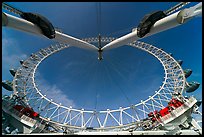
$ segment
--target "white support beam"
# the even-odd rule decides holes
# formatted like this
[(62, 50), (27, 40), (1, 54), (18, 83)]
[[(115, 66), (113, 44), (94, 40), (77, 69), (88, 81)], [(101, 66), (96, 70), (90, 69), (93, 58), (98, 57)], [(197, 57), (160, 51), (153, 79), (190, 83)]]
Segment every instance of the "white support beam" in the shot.
[(49, 118), (53, 118), (52, 117), (59, 108), (59, 105), (49, 117)]
[(67, 113), (65, 118), (64, 123), (65, 124), (70, 113), (70, 110), (67, 110)]
[(102, 127), (102, 125), (99, 118), (97, 114), (96, 113), (96, 117), (99, 124), (99, 127)]
[(84, 120), (85, 122), (84, 117), (84, 113), (82, 109), (81, 114), (81, 127), (84, 127)]
[[(182, 24), (188, 20), (193, 19), (191, 18), (200, 15), (202, 15), (202, 2), (200, 2), (200, 3), (190, 8), (179, 11), (166, 17), (159, 20), (151, 27), (150, 31), (144, 38), (160, 32), (173, 28)], [(115, 48), (126, 45), (127, 44), (136, 41), (140, 39), (142, 39), (137, 36), (137, 30), (134, 31), (117, 39), (109, 43), (102, 48), (102, 50), (105, 50)]]
[(107, 112), (106, 115), (103, 125), (104, 128), (106, 125), (107, 120), (108, 118), (109, 112)]
[[(18, 17), (13, 16), (9, 14), (2, 12), (2, 24), (3, 26), (12, 28), (18, 30), (33, 34), (40, 36), (46, 37), (42, 34), (42, 33), (41, 29), (36, 25), (26, 20), (22, 19)], [(67, 44), (71, 46), (75, 46), (81, 48), (88, 49), (96, 51), (98, 50), (98, 48), (91, 44), (84, 41), (68, 35), (63, 33), (61, 33), (57, 31), (55, 31), (55, 38), (52, 40), (55, 40), (61, 43), (63, 43)]]
[(122, 124), (123, 126), (123, 111), (121, 107), (120, 109), (120, 122), (119, 120), (121, 126)]
[(92, 118), (93, 117), (94, 117), (93, 113), (85, 123), (84, 125), (85, 127)]
[(114, 117), (112, 113), (109, 113), (111, 117), (115, 120), (115, 123), (116, 121), (119, 126), (120, 124), (120, 122)]

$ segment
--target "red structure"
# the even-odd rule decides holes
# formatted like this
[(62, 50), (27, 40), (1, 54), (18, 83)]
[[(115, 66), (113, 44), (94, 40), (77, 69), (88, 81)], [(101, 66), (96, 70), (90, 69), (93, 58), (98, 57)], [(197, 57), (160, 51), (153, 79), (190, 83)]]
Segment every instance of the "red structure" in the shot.
[(159, 113), (156, 109), (154, 112), (150, 112), (148, 115), (148, 117), (150, 117), (152, 121), (152, 122), (156, 122), (155, 121), (160, 119), (160, 117), (162, 117), (168, 114), (173, 110), (183, 105), (183, 103), (182, 102), (178, 100), (173, 98), (168, 104), (168, 106), (160, 110)]
[(17, 110), (21, 113), (27, 116), (32, 118), (37, 117), (40, 115), (38, 113), (33, 111), (31, 108), (22, 106), (20, 105), (15, 105), (13, 108)]

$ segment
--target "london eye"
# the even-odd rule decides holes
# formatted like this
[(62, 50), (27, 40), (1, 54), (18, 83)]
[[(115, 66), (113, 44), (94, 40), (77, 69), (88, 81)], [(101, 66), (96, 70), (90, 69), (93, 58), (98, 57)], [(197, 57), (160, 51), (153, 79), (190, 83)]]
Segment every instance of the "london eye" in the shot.
[[(148, 14), (142, 18), (138, 26), (133, 28), (131, 32), (121, 37), (104, 36), (100, 34), (100, 28), (98, 35), (94, 37), (80, 38), (76, 38), (68, 35), (56, 29), (47, 18), (39, 14), (30, 13), (24, 12), (4, 2), (2, 8), (10, 13), (2, 12), (2, 28), (6, 27), (22, 31), (43, 37), (47, 40), (54, 39), (56, 43), (40, 49), (23, 60), (20, 61), (20, 66), (15, 69), (9, 69), (14, 79), (11, 81), (2, 81), (2, 86), (7, 90), (12, 92), (10, 96), (6, 95), (2, 97), (2, 114), (3, 124), (2, 133), (7, 134), (89, 134), (127, 134), (132, 135), (149, 134), (202, 134), (202, 128), (197, 120), (191, 116), (194, 115), (201, 118), (203, 114), (199, 111), (202, 101), (197, 99), (191, 95), (201, 84), (195, 81), (188, 82), (187, 80), (192, 73), (191, 69), (182, 68), (183, 61), (174, 58), (172, 54), (167, 52), (163, 48), (159, 48), (155, 45), (140, 41), (140, 39), (145, 38), (158, 33), (182, 25), (198, 16), (202, 16), (202, 3), (195, 4), (188, 8), (182, 9), (190, 2), (182, 2), (165, 11), (158, 11)], [(70, 50), (71, 47), (75, 47), (95, 53), (98, 62), (102, 62), (109, 59), (104, 55), (110, 50), (114, 50), (122, 46), (144, 52), (155, 58), (162, 66), (164, 71), (163, 80), (157, 90), (149, 92), (153, 94), (143, 99), (117, 108), (95, 109), (78, 108), (74, 106), (65, 104), (48, 97), (36, 81), (37, 71), (42, 63), (47, 59), (55, 55), (60, 54), (65, 50)], [(98, 16), (100, 17), (101, 4), (97, 5), (99, 11)], [(101, 26), (101, 22), (99, 18), (97, 26)], [(123, 94), (124, 97), (128, 98), (124, 92)]]

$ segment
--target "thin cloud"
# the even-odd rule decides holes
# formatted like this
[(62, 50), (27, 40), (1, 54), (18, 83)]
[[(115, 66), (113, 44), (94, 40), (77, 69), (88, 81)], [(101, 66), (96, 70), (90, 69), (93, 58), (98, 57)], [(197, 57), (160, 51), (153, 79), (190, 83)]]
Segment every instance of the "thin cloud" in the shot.
[(26, 59), (27, 57), (27, 55), (26, 54), (14, 55), (16, 54), (12, 55), (9, 55), (11, 56), (7, 55), (2, 58), (3, 62), (2, 60), (3, 64), (8, 64), (6, 65), (10, 67), (9, 68), (13, 67), (17, 67), (19, 65), (19, 61), (23, 59)]
[(68, 106), (76, 107), (76, 106), (75, 102), (71, 99), (69, 99), (69, 98), (59, 87), (58, 88), (56, 84), (52, 85), (46, 80), (41, 76), (39, 72), (37, 72), (36, 75), (36, 80), (35, 80), (38, 85), (40, 90), (41, 90), (42, 94), (45, 94), (48, 99), (54, 99), (52, 100), (58, 103), (60, 103), (64, 106), (70, 107)]
[[(2, 33), (3, 33), (2, 42), (2, 60), (3, 66), (2, 64), (3, 71), (7, 71), (11, 68), (18, 68), (19, 64), (20, 65), (19, 61), (22, 60), (24, 60), (28, 58), (28, 56), (21, 51), (19, 47), (19, 43), (13, 38), (9, 37), (6, 31), (3, 30)], [(47, 94), (46, 95), (50, 100), (51, 98), (55, 101), (59, 103), (63, 103), (61, 104), (65, 106), (70, 106), (76, 107), (76, 106), (73, 100), (69, 99), (63, 92), (62, 90), (57, 87), (57, 85), (52, 85), (47, 82), (44, 78), (38, 76), (37, 82), (42, 86), (39, 87), (42, 91), (44, 95), (46, 90)], [(37, 73), (38, 75), (40, 74), (38, 73)], [(5, 75), (6, 77), (6, 74)]]
[(19, 66), (19, 61), (22, 60), (27, 59), (25, 58), (29, 57), (20, 50), (18, 42), (14, 39), (9, 37), (5, 31), (1, 32), (4, 34), (2, 40), (2, 60), (3, 66), (2, 64), (3, 70), (7, 70), (12, 67), (16, 67)]

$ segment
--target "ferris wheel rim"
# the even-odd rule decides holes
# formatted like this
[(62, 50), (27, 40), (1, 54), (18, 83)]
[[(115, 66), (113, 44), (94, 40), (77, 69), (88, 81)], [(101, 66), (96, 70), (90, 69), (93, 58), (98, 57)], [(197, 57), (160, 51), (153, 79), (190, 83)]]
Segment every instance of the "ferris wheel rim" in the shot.
[[(161, 62), (163, 67), (164, 67), (165, 75), (164, 80), (162, 86), (160, 86), (158, 91), (156, 91), (154, 95), (150, 96), (145, 100), (140, 102), (140, 103), (130, 106), (126, 107), (121, 107), (118, 109), (110, 109), (98, 111), (92, 110), (77, 109), (70, 107), (72, 106), (68, 107), (62, 105), (62, 104), (54, 102), (52, 99), (49, 99), (40, 92), (41, 90), (36, 86), (35, 79), (35, 73), (37, 69), (41, 62), (51, 55), (64, 49), (69, 47), (71, 47), (67, 45), (62, 48), (59, 50), (45, 56), (36, 64), (32, 75), (33, 85), (38, 94), (43, 98), (49, 102), (59, 107), (66, 109), (70, 111), (73, 111), (85, 113), (109, 113), (118, 112), (122, 110), (123, 111), (130, 109), (132, 108), (130, 107), (136, 107), (143, 104), (147, 102), (153, 98), (158, 94), (159, 94), (162, 89), (163, 89), (165, 84), (166, 84), (167, 78), (167, 74), (166, 70), (164, 66), (165, 66), (161, 59), (147, 50), (145, 50), (141, 48), (137, 47), (137, 44), (145, 44), (147, 43), (142, 42), (137, 42), (139, 41), (127, 44), (129, 46), (133, 46), (131, 47), (137, 48), (141, 50), (143, 50), (151, 54), (155, 57)], [(182, 72), (183, 82), (183, 86), (181, 91), (181, 95), (184, 89), (185, 83), (185, 78), (184, 73), (181, 67), (176, 60), (164, 51), (161, 51), (164, 53), (168, 55), (174, 61), (181, 71)], [(84, 41), (91, 42), (97, 42), (98, 39), (96, 38), (85, 38)], [(116, 39), (115, 38), (110, 38), (112, 37), (108, 38), (102, 38), (102, 42), (111, 42), (109, 41)], [(16, 90), (15, 81), (17, 78), (15, 74), (14, 81), (14, 85), (13, 83), (14, 90), (14, 94), (18, 94), (18, 91)], [(150, 45), (151, 48), (152, 47), (157, 48), (158, 50), (160, 49), (156, 47), (149, 44), (146, 45)]]

